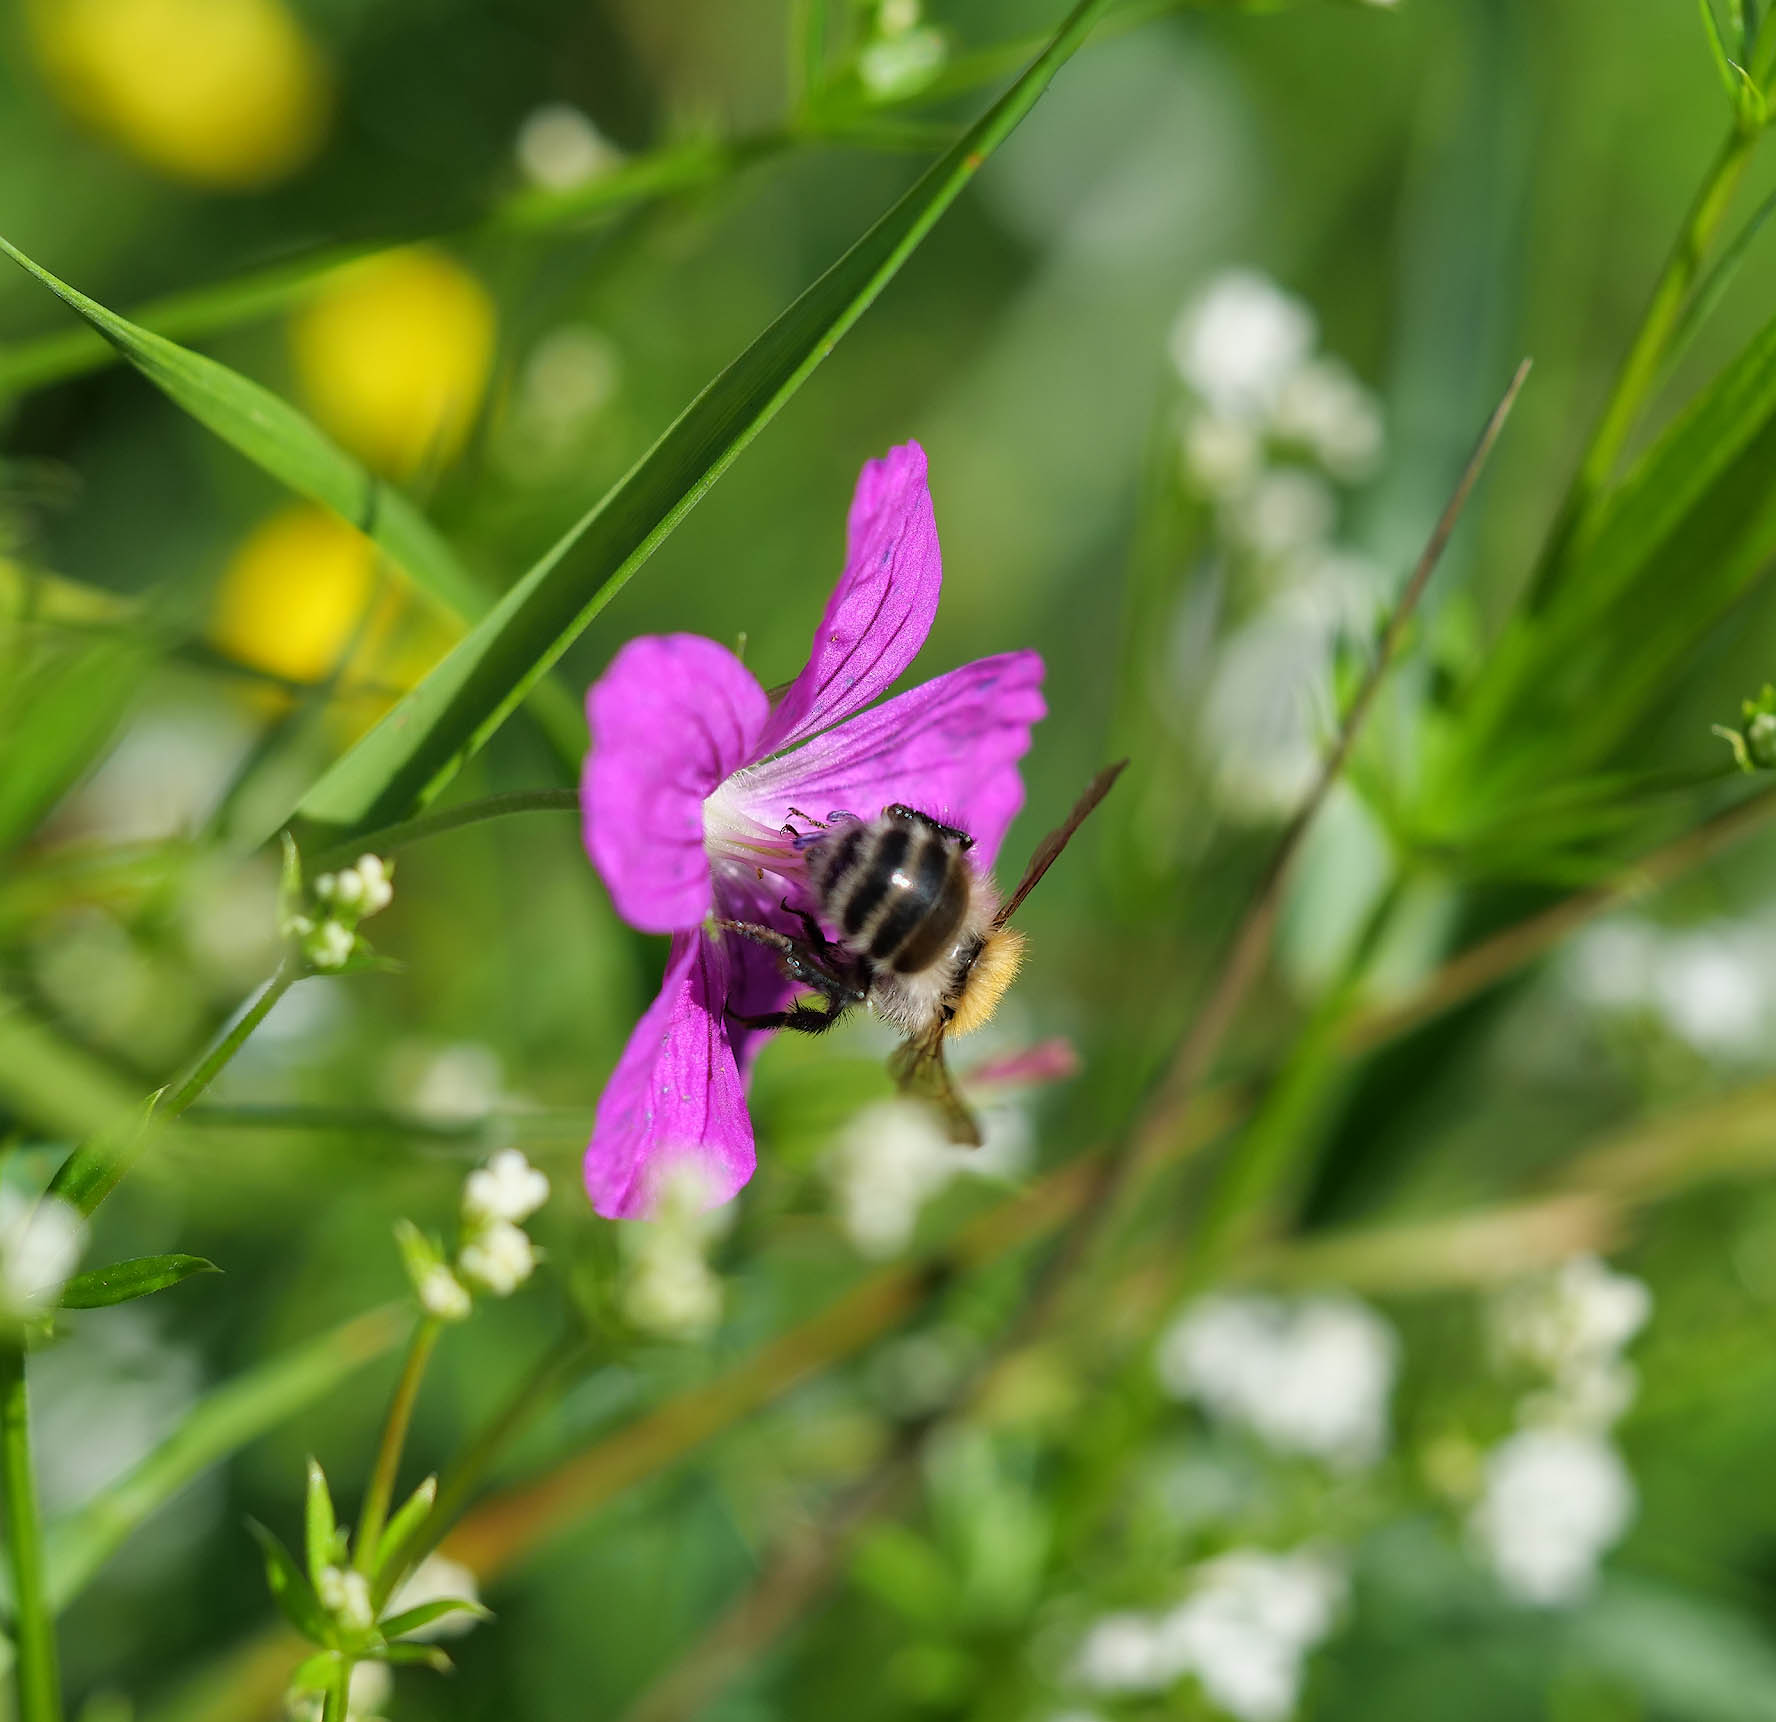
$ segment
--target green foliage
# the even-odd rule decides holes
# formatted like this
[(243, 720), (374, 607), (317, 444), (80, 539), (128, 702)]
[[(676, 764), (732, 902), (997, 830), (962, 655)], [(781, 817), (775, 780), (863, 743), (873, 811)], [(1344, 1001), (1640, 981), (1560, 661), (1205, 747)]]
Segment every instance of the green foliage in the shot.
[(195, 1275), (221, 1273), (216, 1264), (198, 1256), (175, 1253), (126, 1260), (78, 1274), (65, 1283), (60, 1300), (62, 1308), (85, 1309), (107, 1307), (139, 1299), (178, 1284)]

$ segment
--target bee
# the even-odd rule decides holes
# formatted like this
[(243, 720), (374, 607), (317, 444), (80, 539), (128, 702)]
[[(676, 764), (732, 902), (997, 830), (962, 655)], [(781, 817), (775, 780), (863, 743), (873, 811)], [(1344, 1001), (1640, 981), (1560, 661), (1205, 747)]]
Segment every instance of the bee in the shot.
[(803, 999), (778, 1012), (735, 1018), (742, 1026), (824, 1034), (853, 1007), (866, 1006), (899, 1029), (905, 1037), (889, 1068), (900, 1089), (936, 1106), (954, 1143), (980, 1145), (981, 1128), (958, 1094), (945, 1057), (945, 1042), (987, 1023), (1022, 964), (1025, 939), (1009, 921), (1127, 764), (1125, 759), (1098, 772), (1063, 824), (1040, 843), (1015, 890), (1002, 902), (992, 876), (970, 862), (973, 836), (913, 807), (895, 803), (869, 821), (835, 813), (822, 822), (791, 808), (813, 831), (790, 830), (805, 856), (807, 886), (817, 912), (782, 906), (802, 922), (802, 939), (756, 923), (721, 920), (718, 927), (775, 950), (788, 976), (821, 997), (824, 1008)]

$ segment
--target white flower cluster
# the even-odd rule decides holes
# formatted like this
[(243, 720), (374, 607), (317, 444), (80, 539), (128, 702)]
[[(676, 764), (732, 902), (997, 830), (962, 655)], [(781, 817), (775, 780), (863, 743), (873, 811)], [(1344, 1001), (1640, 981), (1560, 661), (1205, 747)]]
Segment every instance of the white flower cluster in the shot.
[(648, 1219), (624, 1226), (618, 1234), (625, 1258), (622, 1300), (625, 1315), (640, 1330), (669, 1340), (696, 1339), (712, 1331), (720, 1320), (723, 1304), (723, 1283), (707, 1262), (708, 1249), (731, 1225), (732, 1208), (708, 1203), (710, 1181), (694, 1159), (686, 1158), (673, 1167), (662, 1180)]
[(1554, 1274), (1511, 1288), (1493, 1310), (1494, 1342), (1502, 1361), (1534, 1371), (1544, 1383), (1521, 1400), (1519, 1430), (1494, 1449), (1487, 1460), (1482, 1494), (1470, 1517), (1470, 1531), (1504, 1587), (1520, 1600), (1540, 1607), (1577, 1602), (1591, 1589), (1602, 1555), (1622, 1537), (1636, 1505), (1632, 1479), (1608, 1432), (1632, 1401), (1638, 1382), (1621, 1353), (1651, 1315), (1651, 1295), (1642, 1281), (1615, 1273), (1593, 1256), (1566, 1261)]
[(1016, 1177), (1028, 1163), (1029, 1133), (1024, 1110), (1009, 1100), (982, 1108), (984, 1143), (980, 1148), (961, 1148), (949, 1141), (931, 1108), (915, 1101), (892, 1099), (867, 1105), (849, 1120), (824, 1164), (843, 1228), (857, 1251), (878, 1260), (899, 1254), (910, 1242), (923, 1206), (956, 1177), (965, 1174), (1003, 1178)]
[(1343, 1471), (1370, 1466), (1386, 1452), (1389, 1436), (1389, 1404), (1398, 1363), (1399, 1343), (1393, 1328), (1369, 1307), (1349, 1298), (1323, 1296), (1292, 1302), (1268, 1296), (1224, 1294), (1208, 1297), (1187, 1308), (1161, 1335), (1154, 1362), (1161, 1385), (1172, 1397), (1197, 1403), (1215, 1419), (1250, 1430), (1278, 1451), (1304, 1455)]
[[(1340, 361), (1317, 353), (1317, 326), (1311, 310), (1258, 272), (1236, 268), (1213, 279), (1179, 312), (1169, 350), (1188, 399), (1179, 433), (1185, 484), (1209, 505), (1214, 551), (1245, 590), (1241, 619), (1217, 647), (1200, 718), (1220, 797), (1229, 815), (1259, 822), (1280, 817), (1294, 808), (1317, 770), (1324, 689), (1332, 646), (1340, 633), (1371, 626), (1383, 591), (1381, 573), (1368, 559), (1335, 544), (1340, 486), (1372, 475), (1385, 450), (1383, 423), (1373, 396)], [(1197, 686), (1208, 667), (1189, 660), (1202, 649), (1201, 619), (1189, 608), (1180, 620), (1177, 679), (1180, 686)]]
[(10, 1189), (0, 1188), (0, 1320), (16, 1323), (42, 1315), (55, 1307), (64, 1285), (78, 1262), (86, 1241), (86, 1224), (78, 1210), (58, 1196), (48, 1195), (33, 1201)]
[(1628, 917), (1598, 923), (1572, 944), (1567, 972), (1571, 988), (1589, 1005), (1615, 1013), (1649, 1012), (1672, 1034), (1706, 1056), (1740, 1059), (1756, 1055), (1769, 1045), (1769, 1028), (1776, 1005), (1776, 941), (1765, 927), (1724, 922), (1681, 931), (1667, 930), (1643, 919)]
[(1106, 1697), (1161, 1692), (1192, 1675), (1215, 1706), (1243, 1722), (1284, 1722), (1297, 1706), (1306, 1656), (1331, 1630), (1348, 1588), (1343, 1572), (1323, 1554), (1307, 1550), (1278, 1554), (1239, 1548), (1197, 1567), (1191, 1591), (1175, 1607), (1160, 1613), (1124, 1612), (1101, 1617), (1087, 1632), (1075, 1661), (1074, 1676), (1081, 1686)]
[(473, 1290), (504, 1298), (530, 1278), (538, 1258), (534, 1244), (521, 1225), (548, 1200), (549, 1180), (514, 1147), (497, 1151), (484, 1166), (471, 1173), (463, 1189), (458, 1249), (453, 1262), (447, 1261), (410, 1226), (400, 1234), (410, 1276), (424, 1308), (435, 1317), (449, 1321), (464, 1320), (471, 1311)]
[(304, 953), (315, 968), (331, 972), (341, 969), (359, 946), (358, 923), (384, 909), (392, 902), (392, 863), (367, 853), (352, 867), (320, 875), (313, 881), (313, 895), (321, 911), (317, 916), (299, 912), (288, 917), (284, 931), (299, 941)]

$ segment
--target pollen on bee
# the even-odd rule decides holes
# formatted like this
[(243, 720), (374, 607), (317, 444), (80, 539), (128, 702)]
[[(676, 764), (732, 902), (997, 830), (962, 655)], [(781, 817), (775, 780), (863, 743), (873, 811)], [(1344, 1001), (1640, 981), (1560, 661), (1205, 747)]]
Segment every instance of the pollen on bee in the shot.
[(968, 1034), (988, 1022), (1022, 965), (1026, 943), (1025, 935), (1015, 928), (1003, 927), (988, 934), (970, 969), (949, 1028), (951, 1036)]

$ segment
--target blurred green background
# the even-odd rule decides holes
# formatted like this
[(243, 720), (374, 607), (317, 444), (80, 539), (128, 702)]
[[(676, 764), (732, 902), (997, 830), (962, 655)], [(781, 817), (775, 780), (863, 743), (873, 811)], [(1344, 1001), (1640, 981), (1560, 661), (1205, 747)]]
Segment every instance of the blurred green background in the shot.
[[(1692, 5), (1404, 0), (1399, 4), (1162, 8), (1089, 44), (815, 377), (562, 660), (575, 699), (631, 635), (680, 629), (735, 640), (767, 687), (793, 677), (843, 554), (844, 511), (861, 462), (910, 437), (928, 450), (947, 584), (921, 673), (1033, 644), (1049, 677), (1009, 867), (1114, 751), (1135, 757), (1129, 780), (1028, 908), (1033, 957), (983, 1057), (1064, 1036), (1080, 1073), (997, 1103), (995, 1146), (978, 1170), (888, 1155), (877, 1030), (768, 1049), (754, 1084), (760, 1173), (724, 1220), (649, 1243), (590, 1214), (577, 1171), (600, 1086), (656, 984), (664, 945), (618, 923), (563, 811), (474, 825), (401, 855), (395, 904), (371, 929), (387, 969), (300, 983), (193, 1115), (99, 1215), (88, 1261), (187, 1249), (223, 1268), (135, 1307), (68, 1317), (34, 1380), (50, 1518), (97, 1499), (223, 1383), (406, 1291), (391, 1222), (446, 1227), (469, 1166), (514, 1141), (552, 1178), (537, 1278), (446, 1337), (421, 1398), (404, 1483), (449, 1464), (565, 1330), (588, 1344), (492, 1471), (496, 1489), (577, 1477), (524, 1532), (490, 1515), (461, 1546), (498, 1618), (451, 1645), (457, 1674), (398, 1673), (391, 1717), (660, 1718), (1513, 1717), (1734, 1722), (1776, 1717), (1776, 1191), (1776, 914), (1756, 841), (1378, 1057), (1335, 1038), (1345, 1020), (1413, 996), (1442, 957), (1677, 834), (1699, 802), (1624, 799), (1617, 817), (1544, 840), (1513, 802), (1482, 820), (1431, 736), (1439, 691), (1487, 664), (1728, 114)], [(945, 74), (1009, 44), (1001, 79), (1059, 18), (1048, 0), (828, 6), (829, 108), (797, 91), (794, 8), (769, 0), (8, 0), (0, 21), (0, 232), (63, 279), (125, 314), (214, 282), (259, 285), (170, 312), (168, 331), (294, 401), (368, 465), (402, 483), (493, 589), (507, 585), (641, 456), (678, 411), (903, 190), (994, 84)], [(76, 320), (10, 266), (0, 277), (0, 964), (6, 993), (136, 1096), (165, 1082), (276, 960), (274, 812), (440, 654), (454, 628), (337, 519), (295, 501), (125, 367), (66, 339)], [(1209, 1175), (1177, 1167), (1052, 1336), (925, 1449), (914, 1478), (803, 1593), (771, 1575), (944, 1400), (1015, 1315), (1031, 1257), (997, 1245), (884, 1281), (1127, 1124), (1202, 994), (1290, 804), (1331, 676), (1407, 569), (1522, 355), (1536, 369), (1413, 636), (1413, 663), (1303, 857), (1272, 967), (1225, 1060), (1237, 1088), (1286, 1162), (1258, 1232), (1208, 1258), (1215, 1279), (1351, 1288), (1400, 1335), (1385, 1454), (1344, 1469), (1158, 1391), (1146, 1358)], [(160, 1506), (63, 1616), (69, 1711), (96, 1721), (274, 1716), (295, 1648), (277, 1637), (246, 1515), (296, 1538), (306, 1453), (356, 1502), (396, 1368), (389, 1343)], [(1636, 1505), (1601, 1573), (1542, 1607), (1490, 1573), (1475, 1503), (1529, 1388), (1490, 1333), (1513, 1282), (1605, 1248), (1652, 1293), (1615, 1439)], [(1318, 487), (1274, 545), (1191, 453), (1202, 382), (1177, 364), (1192, 310), (1233, 269), (1256, 272), (1308, 313), (1384, 439), (1340, 473), (1308, 449), (1270, 455)], [(1280, 1710), (1191, 1678), (1105, 1683), (1080, 1660), (1093, 1620), (1170, 1606), (1206, 1558), (1251, 1545), (1323, 1552), (1350, 1581)], [(1554, 720), (1511, 745), (1550, 756), (1545, 783), (1664, 773), (1718, 797), (1726, 724), (1771, 672), (1776, 615), (1749, 577), (1600, 746), (1566, 761)], [(1758, 243), (1655, 397), (1654, 429), (1764, 324), (1776, 263)], [(452, 799), (573, 782), (537, 726), (519, 715), (463, 773)], [(3, 1083), (9, 1181), (38, 1188), (69, 1143)], [(688, 183), (599, 205), (605, 177), (660, 160)], [(1583, 1513), (1595, 1470), (1556, 1486), (1548, 1514)], [(1610, 625), (1658, 639), (1664, 592)], [(1355, 1390), (1318, 1352), (1312, 1406)], [(659, 1682), (718, 1667), (694, 1702)]]

